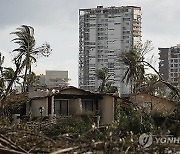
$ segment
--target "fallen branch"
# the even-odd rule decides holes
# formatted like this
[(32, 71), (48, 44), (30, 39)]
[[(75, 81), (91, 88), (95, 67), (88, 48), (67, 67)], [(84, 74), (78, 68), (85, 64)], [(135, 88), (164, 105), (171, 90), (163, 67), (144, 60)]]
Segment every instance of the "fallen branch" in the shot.
[(10, 130), (9, 130), (8, 134), (17, 133), (17, 132), (27, 134), (36, 136), (41, 137), (52, 142), (52, 143), (56, 144), (57, 143), (53, 140), (45, 136), (37, 134), (37, 133), (28, 132), (24, 131)]
[(89, 132), (97, 130), (98, 132), (102, 134), (103, 133), (98, 130), (101, 128), (105, 128), (107, 126), (100, 126), (99, 128), (95, 127), (96, 128), (92, 128), (85, 132), (79, 137), (74, 141), (76, 142), (84, 136), (88, 134)]
[(27, 153), (27, 151), (22, 148), (18, 146), (10, 140), (6, 138), (6, 137), (1, 134), (0, 135), (0, 142), (2, 145), (6, 145), (5, 146), (14, 150), (17, 150), (21, 152)]
[(124, 154), (127, 154), (130, 148), (130, 146), (128, 146)]
[(0, 147), (0, 153), (5, 154), (5, 153), (8, 154), (28, 154), (26, 153), (14, 150), (3, 148)]
[[(89, 145), (82, 145), (84, 146), (79, 146), (71, 147), (63, 149), (61, 149), (51, 153), (52, 154), (60, 154), (61, 153), (68, 152), (78, 149), (82, 148), (89, 147)], [(104, 143), (105, 142), (99, 141), (92, 144), (92, 146), (93, 146)]]

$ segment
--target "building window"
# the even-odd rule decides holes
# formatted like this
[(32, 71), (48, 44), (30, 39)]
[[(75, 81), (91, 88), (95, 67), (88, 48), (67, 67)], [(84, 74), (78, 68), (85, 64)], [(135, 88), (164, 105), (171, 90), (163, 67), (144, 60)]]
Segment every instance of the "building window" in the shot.
[(130, 21), (130, 18), (123, 18), (123, 21)]
[(54, 107), (55, 114), (60, 115), (68, 115), (68, 100), (55, 100)]
[(174, 63), (177, 63), (179, 61), (176, 59), (174, 59)]
[(174, 67), (178, 67), (178, 64), (174, 64)]
[(125, 8), (124, 12), (128, 12), (130, 10), (126, 9)]
[(173, 54), (171, 54), (172, 59), (173, 58), (177, 58), (177, 55)]
[(94, 103), (93, 102), (95, 101), (91, 100), (82, 100), (82, 109), (88, 111), (93, 111)]
[(114, 25), (120, 25), (122, 23), (114, 23)]
[(123, 39), (128, 39), (130, 37), (128, 36), (123, 36)]

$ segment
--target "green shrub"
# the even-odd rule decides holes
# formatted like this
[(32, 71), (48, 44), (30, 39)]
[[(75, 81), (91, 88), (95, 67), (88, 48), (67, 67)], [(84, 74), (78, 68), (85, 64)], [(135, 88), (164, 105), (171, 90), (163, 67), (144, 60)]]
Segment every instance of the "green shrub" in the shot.
[(125, 108), (118, 106), (116, 109), (116, 119), (115, 123), (117, 127), (121, 132), (122, 134), (126, 135), (126, 132), (130, 132), (131, 131), (135, 134), (141, 134), (145, 132), (149, 132), (154, 130), (155, 126), (154, 124), (154, 120), (147, 114), (141, 110), (134, 108)]
[(56, 122), (57, 123), (45, 126), (44, 126), (42, 130), (44, 134), (50, 137), (54, 137), (59, 135), (61, 134), (72, 133), (78, 133), (80, 134), (88, 130), (92, 127), (92, 119), (90, 117), (83, 115), (82, 117), (80, 116), (74, 116), (64, 117), (60, 117), (56, 119)]

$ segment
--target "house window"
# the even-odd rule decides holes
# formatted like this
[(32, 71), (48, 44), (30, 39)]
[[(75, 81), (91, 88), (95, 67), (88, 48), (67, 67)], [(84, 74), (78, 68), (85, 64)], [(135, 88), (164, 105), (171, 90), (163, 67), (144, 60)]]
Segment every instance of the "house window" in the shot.
[(94, 105), (93, 100), (82, 100), (82, 106), (83, 110), (89, 111), (93, 111), (93, 103)]
[(60, 115), (68, 115), (68, 100), (55, 100), (54, 107), (55, 114)]

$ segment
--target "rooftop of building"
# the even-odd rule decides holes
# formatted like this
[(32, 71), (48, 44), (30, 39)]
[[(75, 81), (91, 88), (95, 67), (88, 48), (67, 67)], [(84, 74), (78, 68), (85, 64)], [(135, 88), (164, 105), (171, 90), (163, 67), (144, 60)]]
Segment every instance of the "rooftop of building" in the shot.
[(141, 7), (139, 6), (131, 6), (133, 5), (125, 6), (113, 6), (107, 7), (103, 7), (103, 5), (99, 5), (95, 8), (87, 8), (83, 9), (85, 8), (79, 9), (79, 11), (87, 11), (96, 10), (103, 9), (101, 10), (108, 9), (117, 9), (130, 8), (136, 8), (141, 10)]

